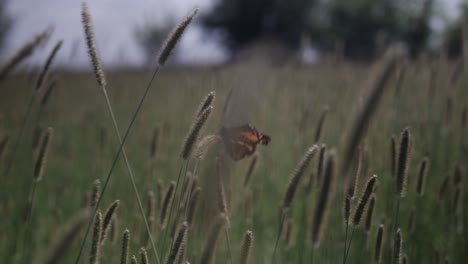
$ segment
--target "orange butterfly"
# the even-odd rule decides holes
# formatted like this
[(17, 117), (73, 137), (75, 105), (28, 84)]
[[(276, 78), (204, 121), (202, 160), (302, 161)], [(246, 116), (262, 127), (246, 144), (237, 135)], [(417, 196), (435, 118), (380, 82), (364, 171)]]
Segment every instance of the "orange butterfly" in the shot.
[(266, 145), (270, 142), (270, 137), (262, 134), (255, 129), (251, 124), (247, 124), (237, 127), (228, 128), (222, 127), (221, 130), (221, 136), (227, 151), (231, 157), (233, 159), (237, 161), (241, 159), (254, 153), (257, 145), (259, 143)]

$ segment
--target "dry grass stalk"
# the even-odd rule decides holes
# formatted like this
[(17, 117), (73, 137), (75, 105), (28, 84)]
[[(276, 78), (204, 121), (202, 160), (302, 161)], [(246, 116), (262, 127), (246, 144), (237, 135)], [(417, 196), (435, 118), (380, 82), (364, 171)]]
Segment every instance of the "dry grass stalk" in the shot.
[(405, 195), (407, 180), (408, 173), (411, 156), (411, 138), (410, 133), (408, 128), (405, 128), (401, 135), (399, 152), (398, 157), (398, 162), (396, 178), (396, 187), (395, 191), (399, 197), (404, 197)]
[(323, 109), (318, 122), (315, 134), (315, 144), (317, 144), (319, 142), (321, 135), (323, 127), (328, 111), (328, 106), (325, 106), (324, 109)]
[(410, 213), (408, 221), (408, 225), (407, 229), (408, 231), (408, 235), (410, 235), (414, 233), (416, 225), (416, 208), (413, 207), (410, 212)]
[(49, 250), (47, 250), (46, 258), (40, 263), (50, 264), (54, 264), (63, 263), (63, 258), (66, 254), (69, 249), (73, 244), (76, 238), (77, 239), (79, 235), (81, 230), (85, 227), (88, 220), (90, 216), (90, 210), (85, 209), (80, 211), (76, 216), (72, 218), (70, 222), (63, 227), (59, 228), (58, 235), (53, 241), (52, 245)]
[(34, 179), (36, 182), (41, 180), (44, 170), (48, 155), (53, 134), (53, 130), (50, 126), (45, 133), (45, 134), (42, 139), (39, 152), (38, 157), (35, 164), (34, 171)]
[(367, 182), (366, 186), (361, 195), (360, 201), (359, 202), (353, 213), (351, 224), (356, 227), (359, 226), (359, 225), (366, 208), (371, 195), (373, 192), (375, 185), (377, 181), (377, 175), (373, 175)]
[(100, 61), (98, 54), (96, 45), (95, 43), (93, 30), (92, 26), (91, 19), (87, 5), (84, 2), (82, 5), (82, 21), (84, 28), (89, 55), (90, 55), (92, 62), (97, 81), (99, 85), (103, 90), (106, 94), (105, 86), (106, 88), (106, 79)]
[(103, 221), (102, 226), (101, 240), (101, 244), (104, 245), (106, 239), (111, 227), (112, 219), (115, 217), (117, 209), (118, 209), (120, 202), (119, 200), (116, 200), (107, 208), (105, 212)]
[(314, 155), (318, 149), (318, 145), (314, 145), (308, 149), (302, 159), (297, 165), (290, 177), (281, 207), (283, 211), (287, 211), (290, 208), (301, 179), (309, 165)]
[(362, 171), (361, 172), (362, 166), (362, 157), (363, 155), (361, 147), (357, 149), (359, 150), (358, 151), (357, 160), (356, 169), (354, 177), (352, 177), (350, 182), (348, 183), (348, 187), (347, 196), (351, 198), (351, 199), (354, 198), (357, 191), (359, 187), (359, 179), (361, 175)]
[(392, 263), (395, 264), (402, 264), (402, 250), (403, 242), (400, 228), (398, 228), (396, 234), (394, 241), (393, 255), (393, 259)]
[(166, 39), (163, 45), (160, 54), (159, 52), (158, 61), (159, 65), (163, 66), (166, 62), (169, 56), (177, 43), (194, 17), (198, 12), (198, 9), (195, 9), (192, 13), (185, 18), (177, 27), (175, 27)]
[(376, 199), (376, 197), (374, 193), (369, 200), (369, 205), (367, 211), (365, 225), (365, 229), (368, 233), (371, 230), (373, 219), (375, 207)]
[[(156, 225), (156, 212), (155, 214), (156, 208), (156, 200), (153, 190), (152, 192), (151, 190), (147, 192), (147, 203), (146, 214), (148, 221), (149, 228), (152, 234), (154, 232)], [(149, 235), (147, 235), (147, 245), (150, 246), (151, 241)]]
[(449, 186), (450, 179), (450, 175), (447, 175), (444, 179), (439, 188), (439, 201), (442, 201), (444, 198), (446, 194), (447, 190)]
[(204, 247), (203, 251), (201, 255), (201, 259), (200, 263), (206, 264), (210, 264), (215, 263), (215, 256), (216, 248), (218, 245), (218, 240), (222, 231), (226, 224), (227, 220), (225, 215), (221, 213), (217, 218), (210, 230), (206, 241)]
[(130, 252), (130, 231), (127, 229), (126, 229), (123, 234), (122, 245), (121, 255), (120, 264), (128, 264), (128, 261)]
[(92, 240), (90, 256), (90, 264), (96, 264), (100, 263), (101, 253), (101, 242), (102, 226), (103, 222), (102, 215), (100, 211), (97, 211), (96, 214), (94, 221), (93, 233)]
[(152, 138), (150, 144), (150, 156), (153, 161), (155, 160), (158, 146), (159, 145), (160, 127), (155, 127), (155, 129), (153, 131)]
[(382, 224), (381, 223), (378, 229), (376, 238), (375, 242), (373, 259), (373, 263), (378, 264), (380, 264), (382, 259), (383, 248), (384, 240), (385, 242), (384, 235), (384, 225)]
[(184, 257), (184, 255), (186, 244), (187, 238), (188, 224), (187, 222), (183, 222), (178, 228), (174, 242), (171, 248), (170, 254), (168, 256), (168, 260), (167, 258), (166, 264), (174, 264), (181, 263)]
[(218, 167), (217, 172), (217, 187), (218, 199), (217, 199), (220, 212), (224, 214), (226, 218), (228, 227), (230, 225), (229, 214), (229, 213), (225, 191), (223, 178), (220, 172), (220, 170)]
[(207, 120), (211, 113), (213, 108), (212, 106), (209, 106), (198, 117), (194, 122), (184, 142), (183, 149), (181, 153), (182, 159), (186, 160), (189, 158), (192, 151), (194, 145), (198, 138), (200, 132), (203, 126)]
[(391, 175), (394, 179), (396, 176), (397, 158), (396, 140), (395, 137), (396, 136), (392, 136), (391, 139), (391, 151), (390, 153), (391, 157), (390, 162), (391, 160)]
[(254, 240), (253, 232), (249, 230), (245, 233), (243, 240), (242, 239), (241, 252), (240, 259), (239, 263), (243, 264), (247, 264), (249, 263), (249, 259), (251, 254)]
[(425, 183), (428, 169), (429, 165), (429, 161), (427, 157), (425, 157), (421, 163), (419, 167), (419, 171), (417, 185), (417, 193), (419, 196), (423, 196), (424, 192)]
[(61, 47), (63, 43), (63, 42), (61, 39), (54, 47), (46, 61), (44, 65), (36, 83), (35, 90), (35, 92), (39, 91), (42, 87), (44, 83), (48, 73), (53, 60)]
[(49, 38), (51, 33), (50, 30), (47, 30), (35, 36), (34, 39), (22, 46), (0, 69), (0, 80), (2, 80), (18, 65), (24, 60), (33, 54), (34, 50), (38, 47)]
[(40, 104), (41, 104), (41, 107), (45, 107), (47, 104), (49, 100), (52, 93), (56, 86), (56, 80), (52, 80), (48, 86), (43, 96), (42, 96)]
[(257, 161), (257, 155), (254, 155), (252, 158), (249, 166), (245, 177), (244, 180), (243, 184), (244, 188), (246, 188), (249, 182), (254, 169)]
[(332, 202), (334, 195), (334, 184), (335, 180), (334, 169), (335, 164), (334, 161), (334, 155), (333, 153), (328, 157), (325, 168), (323, 181), (318, 199), (313, 214), (312, 226), (311, 231), (311, 240), (314, 247), (318, 248), (326, 229), (329, 207)]
[(138, 264), (137, 259), (135, 255), (132, 255), (130, 262), (132, 264)]
[(142, 264), (149, 264), (149, 259), (146, 251), (144, 247), (142, 247), (139, 252), (141, 261)]
[(389, 48), (389, 49), (384, 56), (374, 67), (367, 84), (369, 88), (369, 94), (365, 100), (364, 105), (353, 123), (350, 135), (346, 144), (342, 170), (342, 174), (346, 175), (352, 159), (355, 155), (355, 151), (366, 131), (384, 92), (387, 83), (395, 71), (398, 62), (404, 55), (404, 49), (400, 46), (396, 45)]
[(192, 195), (191, 195), (188, 207), (187, 217), (187, 221), (190, 226), (193, 224), (193, 217), (194, 217), (197, 206), (198, 200), (201, 190), (200, 186), (199, 188), (198, 186), (192, 193)]
[(89, 203), (90, 208), (94, 209), (97, 205), (98, 200), (100, 196), (101, 188), (101, 181), (98, 179), (96, 179), (93, 183), (93, 184), (90, 197), (90, 205)]
[(169, 186), (165, 194), (162, 205), (160, 217), (160, 227), (161, 229), (165, 229), (167, 224), (167, 218), (169, 207), (174, 197), (174, 192), (176, 183), (173, 181), (172, 181)]

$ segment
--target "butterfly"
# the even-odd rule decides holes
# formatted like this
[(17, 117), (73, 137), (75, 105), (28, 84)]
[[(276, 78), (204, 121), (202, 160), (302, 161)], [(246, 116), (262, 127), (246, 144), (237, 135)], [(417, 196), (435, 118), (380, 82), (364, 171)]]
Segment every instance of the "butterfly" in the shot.
[(229, 128), (221, 127), (221, 136), (225, 147), (231, 158), (237, 161), (241, 159), (254, 153), (258, 143), (260, 143), (267, 146), (270, 141), (272, 139), (268, 136), (258, 132), (256, 128), (249, 124)]

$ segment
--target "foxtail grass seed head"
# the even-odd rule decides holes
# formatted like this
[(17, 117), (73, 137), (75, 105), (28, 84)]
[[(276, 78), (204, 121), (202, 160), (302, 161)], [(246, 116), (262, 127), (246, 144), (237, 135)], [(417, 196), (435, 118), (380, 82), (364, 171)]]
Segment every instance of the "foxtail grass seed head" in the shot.
[(374, 247), (373, 263), (376, 264), (380, 264), (382, 259), (382, 255), (384, 240), (385, 242), (384, 235), (384, 225), (382, 224), (381, 223), (378, 229)]
[(208, 93), (208, 94), (205, 98), (200, 104), (198, 109), (197, 109), (195, 118), (199, 117), (203, 112), (205, 110), (210, 106), (212, 106), (213, 103), (215, 99), (215, 91), (212, 91)]
[(53, 130), (50, 126), (45, 133), (42, 139), (42, 141), (40, 146), (40, 150), (35, 164), (34, 173), (34, 179), (36, 182), (41, 180), (42, 178), (50, 147), (53, 135)]
[(321, 186), (323, 178), (323, 168), (325, 163), (326, 151), (326, 145), (324, 144), (322, 144), (320, 148), (318, 161), (317, 168), (317, 173), (316, 178), (317, 176), (316, 182), (318, 187)]
[(349, 222), (350, 213), (351, 209), (351, 198), (349, 196), (345, 195), (343, 205), (343, 212), (344, 220), (345, 224), (348, 224)]
[(50, 37), (51, 31), (48, 29), (43, 32), (37, 35), (29, 42), (24, 45), (0, 68), (0, 81), (4, 79), (14, 68), (27, 58), (32, 55), (35, 50)]
[(424, 158), (420, 165), (419, 170), (417, 185), (417, 193), (419, 196), (423, 196), (424, 192), (426, 178), (428, 169), (429, 169), (429, 161), (427, 157), (425, 158)]
[(141, 247), (139, 252), (141, 261), (142, 264), (149, 264), (149, 259), (145, 248), (143, 247)]
[(217, 217), (208, 234), (207, 239), (205, 242), (204, 248), (201, 255), (201, 259), (200, 263), (206, 264), (210, 264), (215, 263), (215, 261), (216, 249), (218, 245), (218, 240), (220, 236), (221, 232), (224, 228), (227, 222), (226, 216), (222, 213)]
[(460, 185), (455, 186), (455, 192), (453, 198), (452, 211), (453, 209), (453, 215), (456, 216), (460, 215), (462, 213), (463, 191), (463, 185), (459, 184)]
[(204, 137), (197, 143), (195, 151), (195, 155), (198, 159), (203, 160), (211, 149), (219, 143), (221, 142), (221, 137), (218, 135), (208, 135)]
[(155, 159), (159, 142), (160, 128), (158, 127), (156, 127), (153, 132), (153, 133), (150, 145), (150, 156), (152, 159), (153, 160)]
[(230, 225), (229, 216), (229, 212), (227, 202), (224, 185), (223, 178), (218, 169), (217, 177), (218, 189), (217, 187), (218, 195), (218, 199), (217, 199), (220, 212), (224, 214), (226, 218), (228, 227)]
[(86, 225), (91, 214), (89, 210), (85, 209), (82, 210), (68, 223), (63, 228), (59, 228), (58, 236), (54, 239), (49, 250), (47, 252), (45, 260), (39, 263), (52, 264), (56, 264), (63, 263), (63, 258), (73, 244), (73, 243), (79, 236), (80, 232)]
[(7, 136), (3, 136), (0, 141), (0, 161), (2, 157), (5, 152), (7, 146), (9, 141), (9, 136), (5, 135)]
[(403, 241), (401, 231), (399, 227), (394, 238), (393, 258), (393, 264), (402, 264), (402, 255)]
[(42, 87), (43, 85), (50, 68), (51, 64), (57, 53), (61, 47), (63, 43), (63, 40), (60, 40), (54, 47), (46, 61), (40, 74), (36, 83), (35, 90), (36, 94)]
[(184, 251), (185, 251), (187, 235), (188, 224), (187, 222), (183, 222), (183, 223), (179, 225), (173, 245), (172, 245), (170, 253), (166, 262), (166, 264), (173, 264), (180, 263), (183, 257)]
[(192, 194), (190, 198), (188, 210), (187, 215), (187, 221), (190, 226), (192, 225), (193, 221), (193, 220), (197, 206), (198, 201), (201, 190), (200, 186), (199, 188), (198, 186), (192, 193)]
[(165, 194), (163, 201), (162, 208), (161, 207), (160, 221), (161, 229), (165, 229), (166, 228), (167, 220), (167, 216), (169, 208), (170, 205), (174, 196), (174, 192), (176, 183), (173, 181), (172, 181), (169, 186)]
[(369, 92), (361, 109), (354, 121), (346, 144), (344, 159), (341, 171), (343, 175), (347, 175), (348, 170), (353, 157), (355, 156), (355, 152), (361, 141), (361, 139), (364, 135), (375, 113), (383, 94), (388, 82), (394, 74), (396, 68), (398, 63), (405, 55), (405, 49), (400, 45), (393, 45), (388, 50), (383, 57), (374, 65), (367, 84)]
[(402, 257), (402, 264), (408, 264), (408, 258), (406, 254), (405, 253)]
[(351, 198), (351, 199), (355, 197), (356, 192), (358, 191), (359, 183), (360, 176), (362, 172), (362, 160), (363, 152), (361, 147), (359, 148), (358, 149), (358, 153), (357, 158), (356, 169), (354, 177), (351, 177), (351, 179), (349, 182), (348, 187), (347, 196)]
[(371, 230), (372, 226), (373, 219), (374, 213), (375, 208), (376, 198), (375, 194), (371, 196), (368, 207), (366, 217), (365, 225), (365, 229), (368, 233)]
[(377, 181), (377, 175), (373, 175), (367, 182), (366, 186), (361, 195), (360, 201), (354, 211), (352, 218), (352, 222), (353, 226), (359, 226), (361, 220), (371, 195), (373, 193), (374, 187)]
[(457, 186), (457, 185), (461, 184), (463, 180), (464, 170), (463, 166), (461, 165), (457, 165), (454, 172), (453, 183), (453, 185)]
[(192, 125), (192, 126), (186, 138), (184, 143), (183, 148), (181, 155), (183, 159), (184, 160), (188, 160), (191, 154), (194, 145), (198, 138), (200, 132), (205, 123), (209, 117), (212, 111), (213, 107), (209, 105), (203, 112), (195, 121)]
[(444, 198), (447, 192), (448, 187), (450, 180), (450, 175), (447, 175), (444, 179), (439, 188), (439, 201), (442, 201)]
[(111, 225), (110, 236), (110, 240), (112, 243), (113, 246), (116, 242), (118, 234), (118, 223), (119, 223), (118, 219), (118, 215), (116, 214), (112, 219)]
[(408, 172), (411, 158), (411, 145), (412, 145), (410, 133), (408, 128), (404, 128), (406, 129), (402, 132), (398, 157), (398, 162), (396, 178), (396, 192), (399, 197), (404, 197), (405, 195)]
[(322, 111), (321, 115), (318, 122), (315, 134), (315, 141), (313, 141), (317, 144), (319, 142), (322, 132), (323, 126), (325, 122), (326, 117), (328, 112), (328, 106), (325, 106), (323, 110)]
[(329, 207), (332, 202), (334, 195), (334, 184), (335, 180), (334, 169), (335, 165), (333, 152), (328, 158), (326, 164), (324, 174), (323, 181), (318, 199), (314, 209), (312, 222), (311, 235), (311, 240), (314, 247), (318, 248), (326, 229)]
[(117, 209), (118, 209), (120, 202), (119, 200), (116, 200), (107, 208), (105, 212), (103, 221), (102, 225), (101, 244), (104, 245), (105, 241), (110, 230), (111, 225), (112, 223), (112, 219), (115, 217)]
[(121, 257), (120, 263), (123, 264), (128, 264), (129, 257), (130, 251), (129, 253), (130, 247), (130, 231), (127, 229), (126, 229), (123, 234), (122, 244)]
[(198, 9), (195, 9), (192, 13), (185, 18), (178, 26), (173, 29), (166, 39), (163, 45), (158, 57), (158, 61), (159, 65), (164, 66), (169, 56), (179, 40), (182, 36), (186, 29), (193, 19), (196, 14), (198, 13)]
[(318, 145), (314, 145), (308, 149), (302, 159), (297, 165), (290, 177), (290, 179), (284, 196), (282, 205), (282, 209), (285, 210), (289, 209), (291, 205), (295, 195), (298, 186), (302, 177), (309, 165), (314, 155), (318, 149)]
[(242, 239), (241, 252), (240, 259), (239, 263), (244, 264), (248, 264), (251, 253), (253, 246), (254, 239), (253, 232), (249, 230), (245, 233), (243, 240)]
[(102, 221), (103, 221), (101, 212), (97, 211), (94, 221), (93, 234), (91, 247), (90, 258), (90, 264), (96, 264), (100, 263), (101, 253), (101, 243), (102, 225)]
[(130, 262), (132, 264), (138, 264), (137, 259), (135, 255), (132, 255)]
[(93, 183), (93, 184), (90, 197), (90, 206), (93, 210), (97, 205), (97, 203), (99, 199), (101, 191), (101, 183), (99, 179), (96, 179)]
[(82, 5), (82, 21), (84, 29), (88, 51), (93, 65), (95, 76), (96, 74), (97, 81), (100, 87), (105, 91), (106, 84), (106, 80), (103, 69), (102, 69), (96, 45), (95, 43), (93, 30), (89, 11), (87, 6), (84, 2)]

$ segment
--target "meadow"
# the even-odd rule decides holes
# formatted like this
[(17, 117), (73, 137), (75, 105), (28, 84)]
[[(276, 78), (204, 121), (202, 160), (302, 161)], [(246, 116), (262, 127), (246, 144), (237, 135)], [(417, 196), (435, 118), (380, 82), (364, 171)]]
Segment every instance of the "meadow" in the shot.
[[(321, 263), (344, 263), (345, 247), (350, 247), (345, 263), (462, 263), (468, 256), (466, 249), (465, 175), (468, 158), (467, 108), (468, 104), (467, 75), (462, 62), (443, 59), (400, 60), (380, 85), (381, 69), (386, 63), (385, 58), (374, 63), (356, 63), (329, 60), (313, 66), (236, 64), (216, 67), (164, 67), (158, 72), (125, 143), (125, 149), (161, 263)], [(13, 75), (0, 82), (0, 142), (7, 142), (0, 150), (0, 168), (2, 172), (0, 258), (1, 263), (75, 263), (88, 223), (92, 226), (84, 245), (80, 263), (126, 263), (132, 254), (141, 262), (142, 247), (147, 252), (149, 263), (158, 263), (122, 155), (118, 160), (98, 209), (104, 214), (99, 222), (92, 212), (120, 145), (101, 88), (92, 72), (68, 72), (53, 70), (32, 105), (32, 109), (16, 152), (14, 143), (20, 133), (31, 92), (37, 81), (38, 71)], [(152, 71), (108, 71), (104, 70), (107, 78), (107, 91), (121, 135), (124, 135), (141, 97), (152, 75)], [(220, 128), (241, 126), (249, 123), (272, 139), (267, 146), (258, 144), (255, 153), (238, 161), (231, 159), (219, 138)], [(194, 146), (189, 156), (183, 156), (187, 143), (186, 138), (200, 120), (201, 103), (211, 91), (215, 92), (211, 113), (196, 138), (188, 142)], [(46, 159), (40, 163), (41, 177), (35, 179), (42, 147), (48, 126), (54, 129)], [(347, 150), (360, 115), (368, 116), (349, 157)], [(192, 201), (194, 192), (198, 196), (191, 221), (184, 226), (186, 213)], [(175, 262), (168, 258), (172, 239), (180, 242)], [(344, 198), (349, 196), (351, 217), (346, 229)], [(110, 219), (106, 217), (106, 209), (118, 199), (118, 207)], [(41, 101), (53, 79), (56, 83), (46, 103)], [(355, 175), (360, 175), (353, 195), (347, 196)], [(25, 216), (33, 188), (35, 194), (29, 217)], [(352, 223), (360, 206), (363, 214), (360, 223)], [(381, 85), (380, 99), (369, 96)], [(376, 260), (376, 245), (381, 245), (381, 257)], [(92, 241), (105, 234), (105, 243)], [(173, 212), (169, 213), (172, 198), (176, 200)], [(377, 242), (380, 226), (383, 233), (381, 243)], [(167, 197), (172, 182), (173, 189), (174, 197)], [(395, 243), (398, 228), (402, 243)], [(15, 156), (10, 171), (6, 172), (11, 158)], [(122, 244), (130, 233), (129, 247)], [(375, 107), (367, 108), (369, 100), (375, 101)], [(418, 188), (420, 177), (425, 177), (422, 187)], [(410, 142), (404, 142), (405, 128)], [(317, 214), (321, 214), (321, 220), (317, 227)], [(100, 228), (96, 233), (95, 226), (102, 221)], [(122, 252), (129, 255), (122, 261)], [(425, 170), (420, 169), (425, 158)]]

